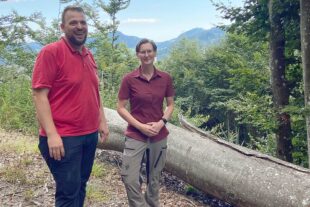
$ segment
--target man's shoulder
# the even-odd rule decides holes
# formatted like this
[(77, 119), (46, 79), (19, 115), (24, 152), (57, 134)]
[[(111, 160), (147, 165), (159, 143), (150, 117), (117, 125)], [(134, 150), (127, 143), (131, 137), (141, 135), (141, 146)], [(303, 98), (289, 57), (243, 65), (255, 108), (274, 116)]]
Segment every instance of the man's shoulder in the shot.
[(92, 55), (93, 55), (91, 51), (91, 49), (87, 48), (89, 47), (84, 46), (87, 53), (91, 54)]
[(46, 51), (54, 53), (56, 52), (63, 47), (63, 45), (61, 41), (62, 40), (58, 40), (58, 41), (50, 43), (44, 46), (41, 50), (42, 51)]

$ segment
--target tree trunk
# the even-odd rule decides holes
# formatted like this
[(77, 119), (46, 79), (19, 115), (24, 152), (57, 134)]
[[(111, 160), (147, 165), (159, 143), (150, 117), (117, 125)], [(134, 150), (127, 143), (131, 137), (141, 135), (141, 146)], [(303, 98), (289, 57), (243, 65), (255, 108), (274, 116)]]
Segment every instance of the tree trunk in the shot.
[[(170, 134), (168, 140), (167, 160), (165, 169), (190, 184), (199, 189), (220, 199), (241, 207), (273, 207), (277, 206), (286, 207), (310, 207), (310, 170), (303, 168), (294, 165), (266, 155), (226, 142), (211, 135), (198, 131), (201, 135), (167, 123)], [(109, 109), (105, 109), (105, 113), (108, 118), (108, 122), (110, 130), (110, 136), (108, 142), (97, 146), (100, 148), (122, 151), (124, 146), (123, 132), (127, 125), (114, 110)]]
[(310, 1), (308, 0), (300, 0), (301, 16), (301, 41), (302, 57), (304, 88), (305, 108), (306, 108), (308, 112), (306, 115), (306, 122), (307, 136), (308, 148), (308, 152), (309, 168), (310, 166), (310, 113), (309, 115), (310, 109), (310, 44)]
[(269, 10), (270, 32), (270, 58), (271, 80), (271, 85), (272, 89), (274, 106), (277, 114), (278, 126), (276, 134), (277, 152), (277, 157), (283, 160), (287, 161), (292, 162), (292, 153), (291, 132), (291, 128), (290, 117), (288, 113), (281, 112), (283, 108), (288, 105), (289, 101), (289, 90), (286, 83), (285, 76), (285, 33), (283, 23), (283, 16), (280, 11), (282, 7), (283, 11), (283, 2), (280, 0), (269, 0)]

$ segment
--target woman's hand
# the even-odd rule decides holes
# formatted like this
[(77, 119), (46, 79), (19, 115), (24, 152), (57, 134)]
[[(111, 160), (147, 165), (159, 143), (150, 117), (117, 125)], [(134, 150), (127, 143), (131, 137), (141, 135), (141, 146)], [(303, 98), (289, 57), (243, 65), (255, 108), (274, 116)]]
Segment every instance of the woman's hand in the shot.
[[(153, 124), (149, 123), (145, 124), (141, 124), (140, 128), (139, 126), (139, 131), (145, 135), (149, 137), (152, 137), (158, 134), (160, 130), (157, 129), (157, 127), (154, 127)], [(154, 123), (153, 121), (152, 123)]]
[(164, 122), (161, 120), (157, 121), (159, 122), (150, 122), (146, 124), (149, 126), (150, 126), (152, 131), (156, 133), (156, 135), (158, 134), (164, 125)]

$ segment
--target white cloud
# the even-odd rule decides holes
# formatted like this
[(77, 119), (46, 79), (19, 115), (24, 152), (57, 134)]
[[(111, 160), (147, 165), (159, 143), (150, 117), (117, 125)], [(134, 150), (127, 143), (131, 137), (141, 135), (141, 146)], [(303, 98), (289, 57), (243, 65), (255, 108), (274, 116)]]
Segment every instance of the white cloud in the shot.
[(153, 18), (129, 18), (123, 21), (121, 21), (121, 23), (130, 24), (136, 24), (145, 23), (149, 23), (153, 24), (158, 22), (158, 20)]

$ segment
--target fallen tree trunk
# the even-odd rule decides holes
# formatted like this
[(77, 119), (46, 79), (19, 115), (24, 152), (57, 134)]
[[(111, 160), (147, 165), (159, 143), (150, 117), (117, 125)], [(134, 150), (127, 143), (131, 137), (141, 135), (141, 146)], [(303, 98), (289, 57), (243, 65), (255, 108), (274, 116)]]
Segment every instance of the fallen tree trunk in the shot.
[[(190, 184), (199, 189), (220, 199), (240, 207), (279, 207), (310, 207), (310, 170), (303, 168), (237, 145), (229, 143), (209, 134), (202, 132), (195, 133), (170, 124), (168, 124), (169, 131), (167, 161), (165, 169)], [(108, 119), (111, 134), (108, 142), (103, 145), (98, 145), (99, 148), (122, 151), (124, 144), (123, 132), (127, 125), (118, 115), (114, 110), (109, 109), (105, 109), (106, 115)], [(197, 130), (196, 128), (186, 124), (183, 119), (183, 125), (192, 130)]]

